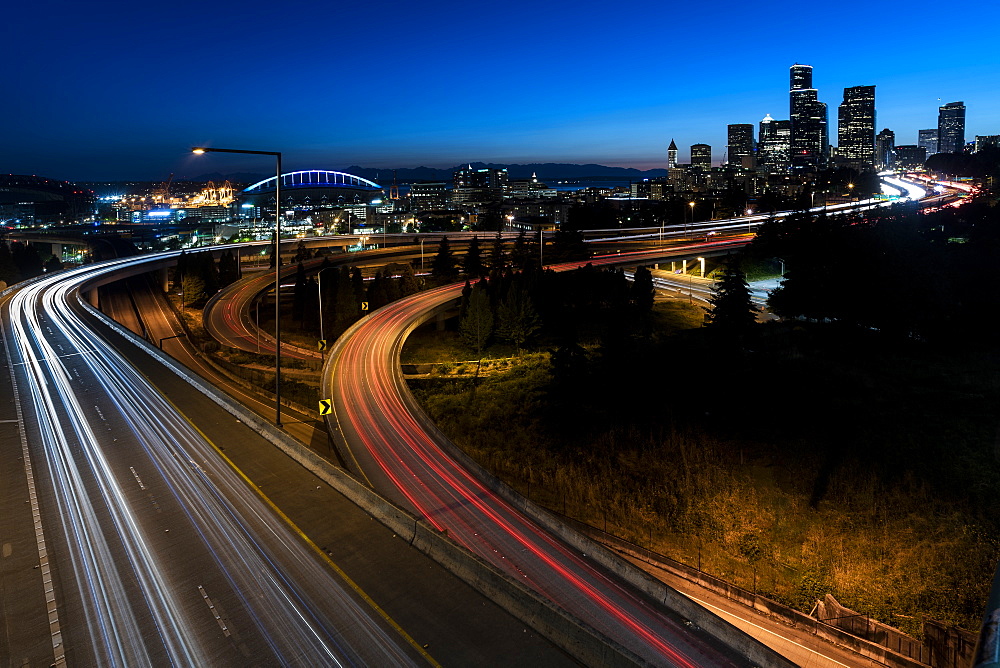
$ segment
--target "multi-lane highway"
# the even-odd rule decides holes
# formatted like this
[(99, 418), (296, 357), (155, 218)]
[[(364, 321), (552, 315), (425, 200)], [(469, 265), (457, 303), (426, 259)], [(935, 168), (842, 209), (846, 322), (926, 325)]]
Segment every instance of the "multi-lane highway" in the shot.
[[(399, 353), (408, 334), (422, 321), (460, 295), (462, 283), (423, 292), (387, 306), (364, 318), (340, 339), (324, 370), (324, 384), (334, 400), (335, 414), (331, 427), (339, 431), (352, 466), (375, 488), (512, 577), (516, 578), (654, 666), (744, 665), (746, 659), (704, 633), (683, 623), (681, 616), (660, 608), (545, 530), (487, 486), (453, 456), (454, 448), (423, 414), (404, 385), (399, 365)], [(596, 262), (611, 264), (621, 262), (618, 257)], [(775, 665), (782, 665), (780, 657), (771, 655)], [(580, 263), (555, 268), (572, 269)]]
[[(211, 442), (90, 327), (71, 293), (96, 269), (92, 267), (40, 280), (15, 292), (3, 302), (4, 345), (19, 411), (7, 424), (18, 429), (27, 503), (22, 510), (4, 519), (5, 546), (33, 542), (40, 564), (20, 586), (24, 600), (4, 599), (5, 614), (33, 599), (49, 614), (45, 642), (36, 635), (9, 641), (36, 648), (47, 641), (56, 665), (410, 665), (427, 661), (422, 650), (379, 615), (331, 570), (265, 500), (238, 476)], [(23, 654), (12, 645), (10, 657)]]

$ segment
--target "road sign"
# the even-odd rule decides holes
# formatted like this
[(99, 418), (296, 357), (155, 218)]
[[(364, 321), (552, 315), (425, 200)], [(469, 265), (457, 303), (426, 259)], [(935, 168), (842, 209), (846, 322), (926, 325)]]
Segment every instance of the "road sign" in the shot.
[(327, 415), (332, 413), (332, 400), (319, 400), (319, 415)]
[(361, 311), (365, 311), (369, 310), (369, 302), (365, 301), (361, 303)]
[(325, 351), (327, 346), (327, 342), (325, 339), (322, 339), (318, 340), (318, 350), (321, 352)]

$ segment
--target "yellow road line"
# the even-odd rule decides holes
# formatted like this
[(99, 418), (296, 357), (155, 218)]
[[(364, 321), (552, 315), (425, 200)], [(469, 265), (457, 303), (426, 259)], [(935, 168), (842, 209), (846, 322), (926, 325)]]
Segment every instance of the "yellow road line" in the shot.
[(436, 668), (441, 668), (440, 664), (421, 646), (355, 582), (281, 510), (208, 436), (182, 411), (167, 397), (161, 392), (160, 394), (217, 453), (260, 498), (318, 555), (367, 603), (391, 626), (432, 666)]

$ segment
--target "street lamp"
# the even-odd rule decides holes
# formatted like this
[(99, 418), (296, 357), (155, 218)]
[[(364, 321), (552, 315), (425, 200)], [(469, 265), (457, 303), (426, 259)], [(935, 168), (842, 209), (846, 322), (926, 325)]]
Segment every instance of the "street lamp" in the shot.
[(320, 332), (320, 339), (325, 340), (325, 334), (323, 318), (322, 282), (322, 274), (329, 269), (334, 269), (337, 267), (326, 267), (317, 272), (317, 282), (318, 292), (319, 310)]
[(746, 210), (746, 214), (748, 218), (748, 234), (752, 233), (750, 215), (751, 217), (753, 212), (752, 208), (747, 208)]
[[(689, 202), (690, 214), (690, 224), (693, 225), (693, 212), (695, 205), (695, 201), (691, 201)], [(689, 234), (688, 233), (688, 229), (686, 225), (685, 231), (685, 235)]]
[(208, 147), (193, 147), (192, 152), (199, 155), (209, 152), (261, 155), (267, 155), (276, 157), (276, 172), (275, 195), (276, 208), (275, 213), (275, 338), (276, 342), (275, 361), (276, 374), (275, 381), (275, 425), (281, 427), (281, 414), (280, 391), (281, 375), (280, 356), (281, 346), (280, 313), (280, 206), (280, 186), (282, 166), (282, 152), (216, 148)]
[(421, 259), (420, 270), (422, 274), (424, 271), (424, 244), (425, 240), (422, 236), (419, 240), (421, 249)]

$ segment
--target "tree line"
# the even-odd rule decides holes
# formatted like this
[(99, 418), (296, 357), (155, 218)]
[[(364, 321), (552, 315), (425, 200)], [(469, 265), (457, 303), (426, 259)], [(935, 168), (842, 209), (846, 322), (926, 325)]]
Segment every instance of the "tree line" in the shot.
[(48, 260), (43, 261), (42, 256), (33, 245), (15, 241), (0, 240), (0, 282), (9, 285), (38, 276), (46, 272), (57, 271), (63, 268), (63, 264), (55, 255), (51, 255)]

